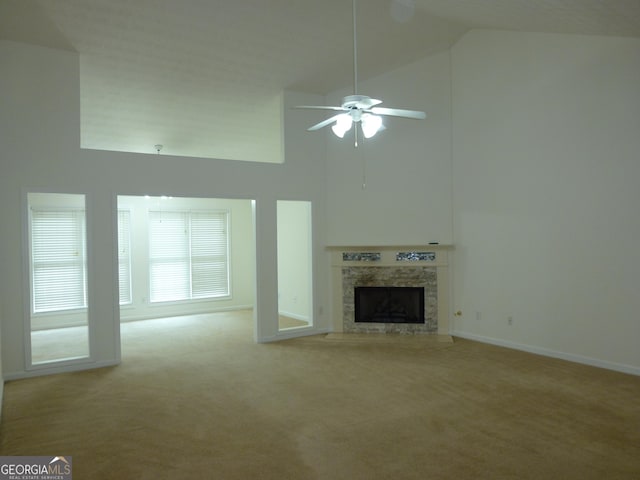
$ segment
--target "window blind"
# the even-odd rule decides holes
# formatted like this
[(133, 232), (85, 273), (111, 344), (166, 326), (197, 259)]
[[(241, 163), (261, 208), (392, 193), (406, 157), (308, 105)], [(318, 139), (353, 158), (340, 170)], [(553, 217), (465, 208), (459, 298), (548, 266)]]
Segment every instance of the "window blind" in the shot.
[(55, 210), (31, 208), (31, 259), (32, 281), (32, 312), (37, 313), (86, 308), (87, 304), (86, 273), (86, 231), (84, 210)]
[(228, 260), (227, 255), (228, 249), (227, 218), (226, 214), (211, 212), (198, 212), (191, 214), (191, 260), (192, 282), (192, 298), (199, 298), (215, 297), (228, 295), (229, 291), (228, 284)]
[(167, 212), (149, 211), (150, 233), (150, 256), (149, 260), (150, 270), (150, 302), (162, 302), (229, 296), (228, 236), (228, 213), (224, 211), (192, 212)]
[(127, 210), (118, 210), (118, 265), (119, 287), (119, 304), (123, 305), (132, 303), (131, 266), (131, 212)]
[(182, 212), (152, 212), (150, 214), (150, 301), (155, 302), (183, 300), (189, 298), (189, 260), (187, 223), (186, 214)]

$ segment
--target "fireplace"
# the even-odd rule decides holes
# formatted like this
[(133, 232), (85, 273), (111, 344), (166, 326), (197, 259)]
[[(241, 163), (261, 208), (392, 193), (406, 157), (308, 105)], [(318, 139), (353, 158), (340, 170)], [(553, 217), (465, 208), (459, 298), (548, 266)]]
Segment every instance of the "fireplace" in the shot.
[[(448, 334), (448, 251), (452, 246), (438, 244), (425, 246), (341, 247), (332, 247), (332, 328), (333, 332), (350, 333), (433, 334)], [(378, 308), (376, 313), (376, 307), (393, 304), (402, 303), (401, 307)], [(375, 295), (382, 294), (389, 297), (376, 300)]]
[[(366, 266), (343, 266), (341, 270), (342, 288), (342, 307), (343, 331), (357, 333), (399, 333), (403, 334), (426, 333), (435, 333), (438, 327), (437, 318), (437, 274), (435, 268), (424, 266), (408, 266), (403, 265), (390, 267)], [(401, 314), (400, 308), (395, 307), (379, 315), (378, 321), (372, 320), (373, 313), (380, 302), (409, 302), (409, 298), (418, 292), (420, 298), (413, 298), (414, 305), (401, 307), (411, 315)], [(362, 317), (362, 293), (366, 297), (389, 294), (393, 291), (392, 298), (374, 300), (374, 306), (365, 306), (364, 315), (367, 319)], [(364, 297), (365, 303), (373, 301)], [(358, 316), (356, 312), (356, 300), (358, 304)]]
[(355, 322), (382, 323), (392, 323), (425, 324), (424, 308), (424, 287), (392, 287), (354, 287)]

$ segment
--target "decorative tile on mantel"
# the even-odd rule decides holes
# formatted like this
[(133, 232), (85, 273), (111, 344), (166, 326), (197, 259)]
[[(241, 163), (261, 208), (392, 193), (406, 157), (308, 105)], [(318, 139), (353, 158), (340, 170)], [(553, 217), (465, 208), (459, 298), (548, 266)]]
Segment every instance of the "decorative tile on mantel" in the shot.
[(396, 261), (404, 261), (408, 262), (425, 261), (434, 262), (436, 259), (436, 252), (426, 252), (410, 251), (405, 252), (396, 252)]
[(381, 254), (378, 252), (342, 252), (342, 260), (346, 262), (347, 261), (372, 262), (381, 261)]

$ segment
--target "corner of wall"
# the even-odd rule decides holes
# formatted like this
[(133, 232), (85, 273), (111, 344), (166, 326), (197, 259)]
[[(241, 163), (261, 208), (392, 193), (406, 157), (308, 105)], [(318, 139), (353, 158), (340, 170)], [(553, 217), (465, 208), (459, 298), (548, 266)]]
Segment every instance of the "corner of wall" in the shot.
[(2, 303), (0, 300), (0, 422), (2, 418), (3, 397), (4, 389), (4, 376), (2, 368), (2, 356), (1, 347), (2, 341), (1, 343), (2, 332), (1, 334), (2, 328)]

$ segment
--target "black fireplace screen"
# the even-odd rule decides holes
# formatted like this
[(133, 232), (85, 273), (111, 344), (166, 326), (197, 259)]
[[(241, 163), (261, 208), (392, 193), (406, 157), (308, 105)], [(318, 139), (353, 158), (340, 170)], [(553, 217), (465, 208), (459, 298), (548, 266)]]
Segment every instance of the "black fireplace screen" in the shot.
[(390, 323), (425, 323), (424, 306), (424, 287), (354, 287), (355, 322)]

